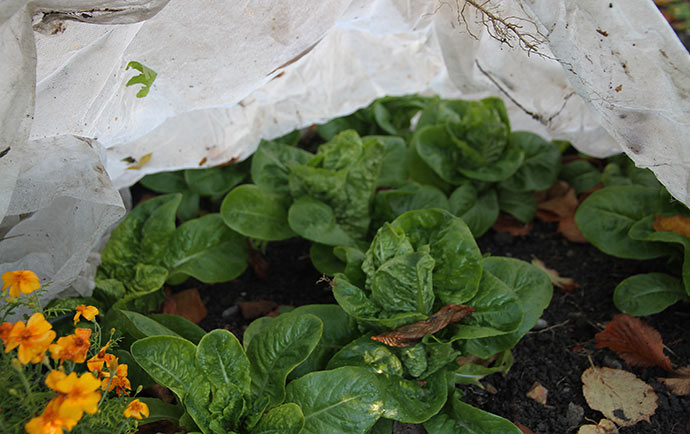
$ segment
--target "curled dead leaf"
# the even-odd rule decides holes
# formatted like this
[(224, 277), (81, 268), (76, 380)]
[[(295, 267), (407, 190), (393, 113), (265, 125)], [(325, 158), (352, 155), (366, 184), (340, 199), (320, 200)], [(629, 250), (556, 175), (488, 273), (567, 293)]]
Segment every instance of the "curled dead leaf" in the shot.
[(391, 331), (372, 337), (371, 339), (382, 343), (388, 346), (403, 347), (413, 345), (419, 342), (425, 335), (434, 334), (449, 325), (459, 322), (464, 318), (471, 315), (475, 308), (465, 305), (450, 304), (443, 307), (428, 319), (403, 326)]
[(548, 222), (559, 222), (558, 232), (570, 241), (583, 243), (588, 241), (582, 234), (575, 223), (574, 216), (580, 202), (573, 187), (559, 179), (550, 189), (538, 194), (538, 208), (536, 216), (542, 220)]
[(596, 348), (609, 348), (613, 350), (631, 366), (644, 367), (658, 366), (668, 371), (673, 371), (670, 359), (663, 352), (663, 343), (660, 333), (639, 318), (626, 314), (616, 314), (603, 331), (595, 335)]
[(677, 215), (670, 217), (656, 216), (653, 226), (656, 232), (673, 232), (690, 238), (690, 218)]
[(659, 378), (658, 380), (664, 383), (670, 390), (674, 394), (680, 396), (686, 395), (690, 394), (690, 365), (679, 368), (672, 372), (673, 377), (667, 378)]
[(650, 417), (654, 414), (657, 407), (657, 396), (651, 386), (639, 379), (632, 373), (620, 369), (590, 367), (582, 374), (583, 394), (589, 406), (593, 409), (602, 412), (606, 417), (614, 422), (619, 426), (632, 426), (641, 421), (650, 422)]
[(543, 262), (537, 258), (532, 258), (531, 264), (536, 267), (545, 272), (549, 277), (553, 285), (567, 292), (573, 292), (575, 289), (580, 288), (580, 285), (571, 278), (561, 277), (558, 272), (545, 266)]

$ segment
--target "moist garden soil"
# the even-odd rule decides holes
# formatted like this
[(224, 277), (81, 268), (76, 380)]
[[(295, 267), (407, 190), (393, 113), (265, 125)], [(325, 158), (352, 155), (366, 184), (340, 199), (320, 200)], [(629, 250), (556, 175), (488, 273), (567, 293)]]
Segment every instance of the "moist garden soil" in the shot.
[[(643, 421), (634, 426), (620, 429), (621, 434), (645, 433), (676, 434), (689, 433), (690, 396), (679, 397), (672, 394), (657, 378), (669, 376), (661, 368), (630, 368), (612, 350), (595, 348), (594, 335), (602, 330), (618, 311), (612, 302), (615, 285), (634, 274), (665, 270), (664, 260), (646, 261), (623, 260), (604, 254), (591, 245), (568, 242), (557, 232), (555, 223), (546, 223), (535, 220), (533, 230), (528, 235), (517, 237), (491, 230), (476, 241), (483, 254), (514, 257), (527, 261), (537, 258), (564, 277), (573, 278), (580, 286), (570, 293), (555, 287), (551, 303), (544, 313), (538, 329), (528, 333), (513, 350), (515, 361), (507, 375), (494, 374), (481, 380), (485, 387), (463, 386), (465, 402), (523, 425), (538, 434), (557, 434), (575, 432), (583, 424), (596, 423), (603, 418), (602, 414), (589, 408), (583, 396), (581, 374), (591, 366), (626, 369), (651, 386), (658, 396), (658, 407), (649, 424)], [(312, 265), (309, 256), (309, 242), (296, 238), (280, 242), (271, 242), (253, 262), (258, 264), (258, 273), (250, 266), (240, 278), (223, 284), (209, 285), (194, 281), (186, 283), (185, 288), (197, 287), (209, 314), (200, 324), (206, 330), (221, 328), (229, 330), (240, 338), (256, 313), (245, 311), (243, 302), (264, 301), (259, 307), (269, 310), (276, 306), (298, 306), (308, 304), (335, 303), (328, 283)], [(687, 331), (690, 315), (686, 304), (677, 304), (656, 315), (642, 318), (661, 333), (667, 354), (676, 367), (690, 364), (690, 344)], [(536, 381), (548, 390), (547, 403), (543, 405), (525, 396)], [(396, 433), (425, 433), (421, 426), (396, 425)]]

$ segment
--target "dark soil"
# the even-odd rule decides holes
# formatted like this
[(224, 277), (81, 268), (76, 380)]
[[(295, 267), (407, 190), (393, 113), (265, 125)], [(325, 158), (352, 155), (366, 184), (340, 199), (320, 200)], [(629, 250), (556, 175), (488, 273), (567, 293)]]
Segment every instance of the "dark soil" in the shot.
[[(491, 231), (477, 240), (482, 252), (497, 256), (509, 256), (529, 261), (536, 257), (563, 276), (573, 278), (581, 287), (570, 294), (555, 287), (552, 301), (542, 317), (546, 322), (541, 329), (530, 332), (514, 349), (515, 363), (507, 375), (495, 374), (484, 379), (485, 388), (464, 385), (464, 401), (482, 409), (522, 424), (538, 434), (556, 434), (574, 432), (583, 424), (596, 423), (603, 418), (602, 414), (589, 408), (582, 394), (581, 374), (592, 365), (626, 369), (653, 387), (658, 396), (658, 408), (650, 423), (643, 422), (620, 430), (621, 434), (645, 433), (678, 434), (688, 433), (690, 397), (676, 397), (656, 378), (668, 376), (661, 368), (630, 368), (612, 350), (595, 348), (594, 335), (603, 329), (617, 312), (612, 300), (613, 290), (620, 281), (633, 274), (665, 270), (664, 262), (622, 260), (604, 254), (591, 245), (568, 242), (557, 233), (555, 224), (535, 221), (532, 232), (521, 238)], [(240, 337), (251, 320), (242, 316), (239, 304), (244, 301), (271, 300), (280, 305), (296, 306), (317, 303), (335, 303), (328, 284), (320, 280), (321, 275), (312, 267), (308, 251), (308, 243), (300, 239), (274, 242), (267, 246), (264, 257), (269, 265), (266, 279), (259, 278), (251, 267), (238, 279), (224, 284), (211, 286), (195, 282), (210, 313), (200, 324), (204, 329), (226, 328)], [(674, 366), (683, 366), (690, 363), (690, 343), (687, 338), (687, 326), (690, 315), (686, 305), (677, 305), (644, 320), (660, 332)], [(535, 381), (549, 390), (545, 406), (525, 396)]]

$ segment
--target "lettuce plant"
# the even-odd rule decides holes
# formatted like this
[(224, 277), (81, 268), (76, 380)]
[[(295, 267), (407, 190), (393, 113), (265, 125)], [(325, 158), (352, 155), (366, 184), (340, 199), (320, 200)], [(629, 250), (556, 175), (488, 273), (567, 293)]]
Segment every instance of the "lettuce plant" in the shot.
[[(366, 253), (349, 268), (350, 272), (336, 274), (332, 283), (334, 296), (344, 311), (353, 318), (363, 336), (344, 346), (328, 363), (327, 368), (356, 365), (369, 368), (390, 393), (384, 396), (384, 418), (419, 423), (428, 421), (443, 409), (445, 420), (463, 412), (458, 407), (471, 414), (470, 418), (486, 428), (496, 417), (454, 402), (455, 394), (448, 405), (448, 382), (473, 383), (482, 376), (482, 369), (475, 365), (458, 365), (458, 356), (473, 356), (481, 359), (510, 360), (505, 355), (535, 323), (549, 302), (552, 294), (552, 287), (547, 276), (529, 264), (515, 259), (494, 257), (483, 258), (467, 225), (459, 218), (442, 209), (426, 209), (408, 212), (380, 228)], [(415, 344), (402, 347), (388, 346), (371, 338), (420, 321), (429, 320), (434, 312), (451, 305), (467, 305), (474, 312), (458, 324), (450, 325), (433, 334), (426, 335)], [(419, 381), (427, 382), (424, 388), (419, 386)]]
[(247, 165), (241, 163), (200, 169), (190, 169), (168, 172), (163, 172), (144, 176), (139, 182), (146, 188), (159, 193), (182, 193), (182, 198), (176, 214), (179, 220), (186, 221), (199, 216), (200, 202), (202, 197), (207, 197), (213, 202), (219, 202), (225, 194), (242, 181), (248, 174)]
[(690, 301), (690, 239), (682, 229), (690, 215), (690, 211), (686, 206), (672, 198), (668, 192), (654, 180), (650, 187), (649, 180), (638, 172), (633, 179), (643, 180), (644, 184), (620, 182), (632, 179), (616, 174), (618, 183), (595, 192), (580, 204), (575, 217), (576, 222), (585, 237), (601, 251), (617, 257), (642, 260), (664, 257), (669, 257), (668, 265), (671, 273), (653, 273), (630, 276), (617, 286), (614, 293), (614, 304), (623, 312), (640, 316), (654, 314), (679, 301)]
[(171, 389), (186, 412), (179, 420), (180, 424), (191, 432), (209, 433), (267, 433), (271, 432), (292, 433), (364, 433), (375, 424), (384, 411), (382, 396), (375, 375), (363, 368), (350, 366), (326, 371), (311, 372), (286, 384), (286, 378), (297, 366), (305, 362), (316, 349), (324, 331), (322, 321), (313, 314), (290, 311), (250, 332), (251, 339), (245, 339), (244, 346), (228, 331), (215, 330), (203, 336), (197, 344), (177, 336), (153, 336), (136, 341), (131, 348), (134, 358), (157, 382)]
[(132, 301), (136, 309), (148, 311), (156, 309), (160, 301), (156, 294), (166, 281), (171, 284), (180, 284), (190, 276), (207, 283), (229, 281), (245, 271), (247, 254), (246, 239), (226, 226), (218, 213), (212, 213), (186, 222), (178, 227), (175, 222), (176, 211), (182, 199), (182, 194), (176, 193), (156, 197), (140, 204), (114, 229), (108, 242), (101, 254), (101, 263), (97, 272), (94, 296), (110, 306), (115, 304), (120, 308)]
[(221, 214), (227, 225), (240, 233), (253, 238), (271, 241), (284, 239), (298, 235), (315, 242), (330, 245), (356, 245), (367, 237), (371, 218), (370, 209), (384, 155), (384, 144), (376, 138), (362, 139), (355, 131), (349, 130), (340, 133), (327, 143), (321, 145), (315, 154), (278, 142), (262, 142), (252, 159), (251, 173), (254, 184), (246, 184), (233, 189), (225, 198), (221, 207)]

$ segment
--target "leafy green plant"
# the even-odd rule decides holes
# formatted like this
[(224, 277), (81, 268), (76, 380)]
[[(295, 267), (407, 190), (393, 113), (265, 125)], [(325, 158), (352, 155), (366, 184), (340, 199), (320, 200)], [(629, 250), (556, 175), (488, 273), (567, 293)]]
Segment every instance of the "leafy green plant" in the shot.
[(664, 257), (670, 258), (668, 264), (671, 274), (655, 273), (637, 275), (626, 279), (617, 286), (614, 293), (614, 301), (618, 309), (626, 313), (639, 316), (654, 314), (679, 301), (690, 301), (690, 256), (688, 252), (690, 241), (687, 222), (690, 212), (686, 206), (672, 198), (665, 188), (659, 184), (650, 172), (636, 168), (624, 160), (620, 159), (605, 166), (601, 179), (610, 186), (595, 192), (580, 205), (576, 214), (576, 222), (583, 234), (591, 243), (604, 252), (617, 257), (642, 260)]
[[(343, 310), (352, 317), (363, 336), (345, 346), (330, 359), (327, 368), (356, 365), (366, 367), (376, 374), (383, 389), (391, 392), (384, 396), (384, 418), (417, 423), (426, 422), (445, 407), (449, 382), (474, 383), (484, 374), (495, 372), (473, 363), (458, 365), (458, 356), (471, 356), (485, 360), (510, 360), (505, 355), (535, 323), (551, 299), (552, 285), (544, 273), (524, 262), (509, 258), (483, 258), (467, 225), (459, 218), (442, 209), (425, 209), (406, 213), (380, 228), (366, 253), (350, 268), (361, 272), (337, 273), (332, 283), (334, 296)], [(467, 305), (472, 312), (459, 324), (451, 324), (433, 333), (407, 340), (406, 332), (412, 324), (427, 321), (428, 325), (438, 322), (436, 312), (456, 305)], [(478, 409), (472, 417), (481, 425), (492, 423), (496, 416), (485, 417)], [(444, 414), (453, 419), (457, 405), (465, 409), (465, 404), (452, 404)], [(427, 388), (420, 387), (417, 381), (427, 381)], [(405, 346), (399, 347), (395, 339), (402, 339)], [(509, 369), (509, 361), (502, 369)]]
[(143, 86), (139, 90), (136, 95), (137, 98), (142, 98), (148, 95), (151, 87), (157, 76), (156, 72), (136, 61), (130, 61), (126, 67), (126, 71), (130, 68), (137, 70), (141, 73), (133, 77), (126, 83), (126, 87), (136, 84), (142, 84)]
[(185, 221), (199, 216), (201, 198), (208, 198), (212, 204), (219, 204), (224, 195), (243, 180), (248, 174), (248, 165), (241, 163), (200, 169), (189, 169), (170, 172), (163, 172), (144, 176), (139, 182), (146, 188), (159, 193), (182, 193), (182, 198), (176, 214), (179, 221)]
[(311, 313), (289, 312), (269, 321), (250, 332), (243, 347), (232, 334), (224, 330), (215, 330), (203, 336), (197, 345), (179, 337), (169, 336), (153, 336), (136, 341), (132, 346), (132, 354), (137, 361), (156, 381), (172, 390), (186, 411), (179, 421), (186, 428), (194, 432), (211, 433), (266, 433), (271, 432), (294, 433), (365, 433), (384, 412), (375, 377), (366, 368), (350, 367), (309, 373), (286, 384), (286, 378), (299, 365), (306, 362), (317, 348), (323, 332), (323, 322)]
[(160, 290), (166, 281), (171, 284), (180, 284), (190, 276), (207, 283), (228, 281), (240, 275), (246, 268), (247, 248), (245, 239), (225, 225), (220, 215), (215, 213), (187, 221), (178, 227), (175, 223), (175, 215), (182, 198), (180, 192), (156, 197), (140, 204), (114, 229), (108, 242), (101, 254), (101, 264), (97, 272), (94, 296), (108, 306), (125, 307), (131, 302), (134, 309), (146, 311), (156, 310), (161, 300)]
[(298, 235), (315, 242), (330, 245), (356, 245), (367, 238), (371, 218), (370, 209), (384, 155), (384, 144), (376, 138), (363, 139), (354, 131), (348, 130), (340, 133), (327, 143), (321, 145), (315, 154), (278, 142), (262, 142), (252, 159), (251, 173), (254, 184), (241, 185), (228, 193), (221, 207), (221, 214), (227, 225), (240, 233), (253, 238), (271, 241), (283, 239)]

